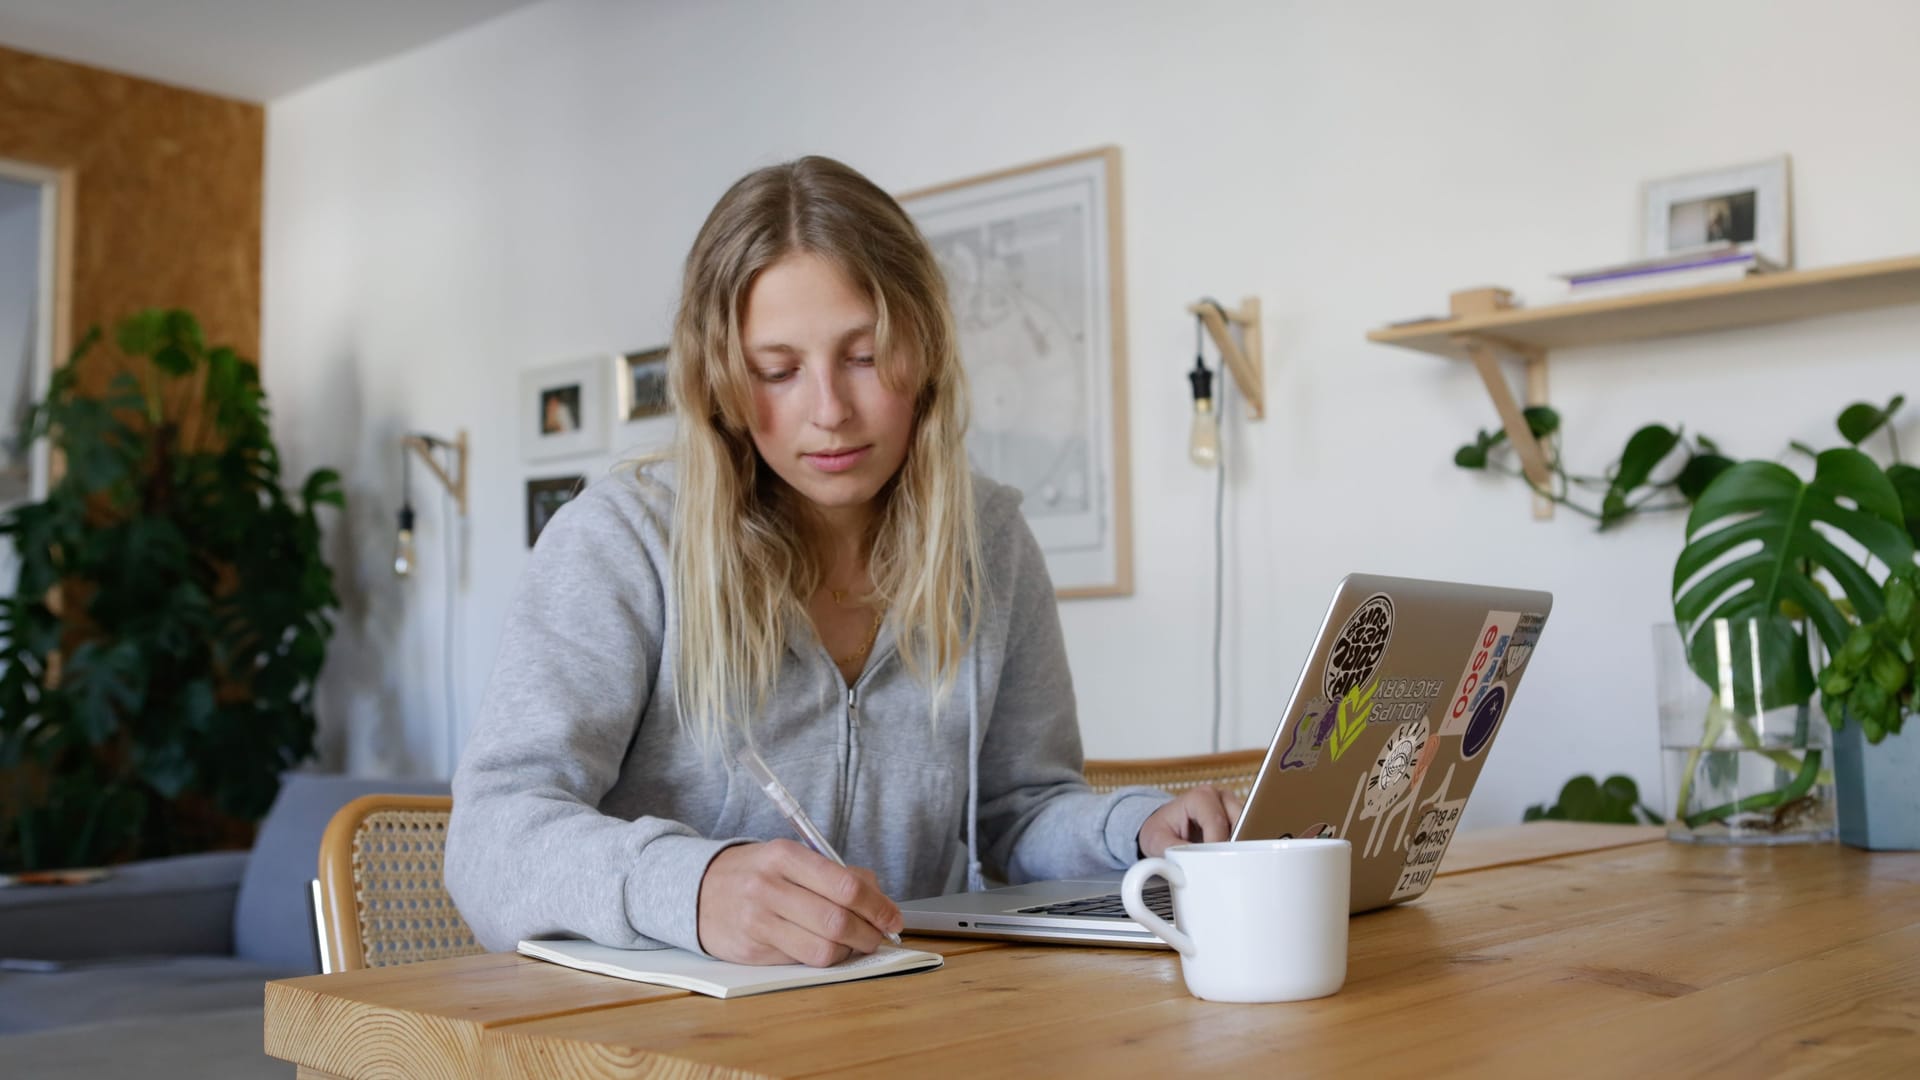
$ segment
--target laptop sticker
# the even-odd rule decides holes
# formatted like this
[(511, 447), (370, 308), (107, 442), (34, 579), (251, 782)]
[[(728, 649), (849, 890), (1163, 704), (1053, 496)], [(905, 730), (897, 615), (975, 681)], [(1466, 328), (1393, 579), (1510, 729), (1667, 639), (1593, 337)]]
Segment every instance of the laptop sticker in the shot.
[(1504, 714), (1510, 696), (1507, 684), (1495, 683), (1486, 690), (1475, 707), (1462, 737), (1462, 753), (1467, 760), (1476, 757), (1490, 742)]
[(1408, 854), (1389, 900), (1399, 900), (1418, 894), (1430, 884), (1459, 821), (1466, 799), (1446, 800), (1445, 796), (1453, 776), (1453, 766), (1449, 765), (1438, 789), (1431, 797), (1420, 802), (1423, 811), (1408, 847)]
[(1544, 625), (1545, 616), (1537, 613), (1529, 613), (1520, 616), (1505, 654), (1498, 676), (1501, 681), (1510, 683), (1523, 672)]
[(1386, 678), (1381, 680), (1377, 699), (1369, 716), (1369, 723), (1378, 724), (1407, 722), (1426, 717), (1432, 704), (1440, 698), (1446, 688), (1442, 679), (1420, 679)]
[(1310, 769), (1318, 763), (1320, 752), (1337, 721), (1337, 711), (1332, 702), (1317, 699), (1307, 705), (1301, 718), (1293, 727), (1288, 744), (1280, 757), (1281, 770)]
[(1444, 736), (1463, 736), (1499, 668), (1520, 616), (1514, 612), (1493, 611), (1488, 613), (1481, 632), (1475, 640), (1439, 732)]
[(1340, 702), (1353, 690), (1373, 680), (1385, 656), (1393, 631), (1393, 604), (1385, 593), (1377, 593), (1365, 600), (1344, 623), (1329, 653), (1323, 678), (1324, 696), (1331, 701)]
[(1330, 743), (1333, 761), (1338, 761), (1365, 730), (1373, 705), (1373, 698), (1379, 687), (1379, 682), (1374, 682), (1364, 688), (1354, 687), (1340, 701)]
[(1403, 724), (1389, 737), (1370, 775), (1361, 818), (1377, 818), (1363, 853), (1364, 857), (1373, 857), (1383, 850), (1396, 816), (1406, 816), (1411, 800), (1405, 797), (1414, 789), (1415, 769), (1425, 747), (1429, 742), (1427, 721), (1422, 719), (1414, 724)]

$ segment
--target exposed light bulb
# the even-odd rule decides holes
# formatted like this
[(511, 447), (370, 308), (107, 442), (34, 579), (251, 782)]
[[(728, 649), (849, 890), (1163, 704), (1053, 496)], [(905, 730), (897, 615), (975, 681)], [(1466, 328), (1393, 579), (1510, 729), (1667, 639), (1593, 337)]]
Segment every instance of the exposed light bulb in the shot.
[(1194, 464), (1204, 467), (1213, 467), (1219, 463), (1219, 434), (1218, 421), (1211, 398), (1196, 398), (1194, 404), (1194, 414), (1189, 446), (1189, 455)]
[(410, 506), (403, 505), (399, 512), (399, 526), (396, 550), (393, 567), (396, 575), (400, 577), (409, 577), (414, 565), (415, 557), (413, 525), (414, 521), (414, 513)]

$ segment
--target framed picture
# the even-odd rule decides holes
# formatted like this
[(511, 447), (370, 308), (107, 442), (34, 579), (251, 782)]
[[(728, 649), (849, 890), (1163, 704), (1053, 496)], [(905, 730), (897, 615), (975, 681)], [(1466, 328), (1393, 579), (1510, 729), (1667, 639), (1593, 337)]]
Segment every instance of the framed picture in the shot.
[(1059, 597), (1130, 595), (1132, 589), (1127, 430), (1120, 152), (1108, 147), (907, 193), (900, 200), (925, 234), (946, 276), (973, 396), (968, 451), (976, 469), (1023, 492), (1023, 511), (1043, 550)]
[(1647, 182), (1643, 187), (1643, 255), (1650, 258), (1698, 248), (1730, 244), (1739, 249), (1750, 249), (1782, 270), (1792, 266), (1789, 158), (1783, 155), (1763, 161), (1712, 171)]
[(522, 373), (516, 409), (522, 429), (523, 459), (531, 461), (603, 452), (608, 440), (611, 383), (607, 357), (593, 357), (539, 368)]
[(619, 412), (624, 422), (639, 421), (671, 413), (671, 403), (667, 364), (669, 349), (662, 347), (627, 353), (622, 356)]
[(526, 483), (527, 546), (532, 548), (546, 525), (559, 508), (572, 499), (584, 486), (584, 477), (579, 475), (529, 479)]

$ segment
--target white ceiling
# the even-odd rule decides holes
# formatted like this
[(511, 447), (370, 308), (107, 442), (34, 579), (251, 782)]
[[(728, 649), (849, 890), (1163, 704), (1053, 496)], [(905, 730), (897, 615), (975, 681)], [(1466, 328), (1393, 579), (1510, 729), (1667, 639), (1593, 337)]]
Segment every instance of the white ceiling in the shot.
[(537, 0), (0, 0), (0, 45), (235, 98), (264, 103), (351, 70), (460, 31)]

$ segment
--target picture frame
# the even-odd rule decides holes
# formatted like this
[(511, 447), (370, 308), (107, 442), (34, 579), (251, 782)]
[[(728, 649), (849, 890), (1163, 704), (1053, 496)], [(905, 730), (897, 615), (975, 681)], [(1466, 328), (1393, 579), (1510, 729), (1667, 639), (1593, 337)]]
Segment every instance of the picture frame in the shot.
[(584, 476), (578, 474), (543, 478), (531, 478), (526, 481), (526, 511), (527, 545), (529, 549), (534, 547), (540, 534), (559, 508), (576, 496), (584, 487)]
[(604, 452), (609, 436), (610, 394), (613, 388), (609, 357), (595, 356), (531, 369), (522, 373), (516, 407), (522, 434), (522, 458), (529, 462)]
[(1782, 155), (1762, 161), (1646, 182), (1642, 187), (1642, 255), (1649, 259), (1699, 248), (1732, 244), (1736, 250), (1751, 250), (1781, 270), (1792, 267), (1790, 184), (1790, 156)]
[(967, 452), (978, 470), (1023, 492), (1022, 512), (1038, 539), (1059, 598), (1131, 595), (1132, 577), (1121, 167), (1120, 148), (1107, 146), (904, 193), (898, 199), (923, 231), (946, 277), (973, 396)]
[(643, 421), (672, 413), (672, 403), (668, 369), (669, 347), (661, 346), (654, 348), (625, 353), (621, 357), (618, 412), (624, 423)]

